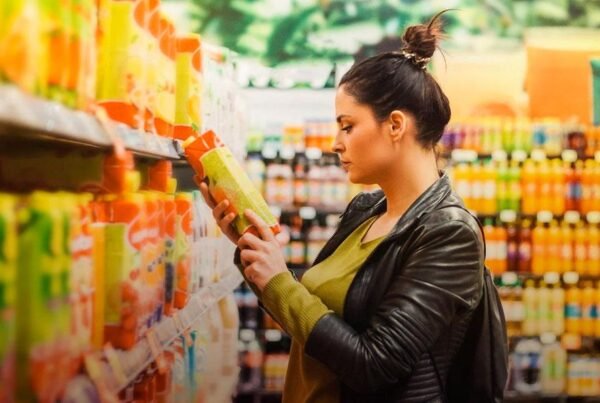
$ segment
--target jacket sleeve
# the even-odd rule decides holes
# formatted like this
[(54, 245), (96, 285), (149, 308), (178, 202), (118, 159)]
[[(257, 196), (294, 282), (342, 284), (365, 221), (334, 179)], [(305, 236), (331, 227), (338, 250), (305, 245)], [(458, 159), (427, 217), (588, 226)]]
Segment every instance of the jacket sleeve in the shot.
[(471, 224), (458, 220), (453, 221), (422, 223), (407, 241), (408, 252), (392, 281), (365, 331), (358, 332), (336, 315), (328, 314), (319, 319), (308, 337), (304, 352), (326, 365), (350, 388), (361, 393), (374, 393), (393, 385), (409, 376), (418, 359), (434, 345), (437, 340), (449, 327), (459, 311), (473, 307), (481, 292), (483, 269), (483, 255), (479, 230), (475, 232)]

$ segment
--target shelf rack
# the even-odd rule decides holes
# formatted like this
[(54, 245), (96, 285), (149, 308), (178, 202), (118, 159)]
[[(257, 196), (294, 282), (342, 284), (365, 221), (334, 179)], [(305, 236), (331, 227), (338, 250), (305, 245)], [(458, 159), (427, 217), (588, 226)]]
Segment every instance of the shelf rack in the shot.
[(43, 140), (107, 150), (114, 146), (116, 139), (120, 139), (125, 147), (140, 157), (179, 160), (182, 156), (182, 147), (180, 141), (162, 137), (132, 129), (121, 123), (110, 121), (104, 126), (95, 115), (86, 112), (73, 110), (59, 103), (43, 99), (27, 94), (15, 86), (7, 85), (0, 85), (0, 136), (14, 140), (25, 139)]

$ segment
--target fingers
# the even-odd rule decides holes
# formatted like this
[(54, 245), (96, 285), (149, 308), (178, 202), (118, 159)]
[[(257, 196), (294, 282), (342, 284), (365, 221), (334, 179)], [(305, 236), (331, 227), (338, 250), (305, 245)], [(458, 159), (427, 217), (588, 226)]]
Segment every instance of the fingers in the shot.
[(208, 187), (205, 182), (200, 181), (196, 175), (194, 179), (199, 186), (199, 188), (204, 199), (208, 206), (212, 209), (214, 209), (217, 203), (216, 203), (214, 199), (210, 194), (208, 188)]
[(240, 253), (240, 258), (244, 267), (246, 267), (251, 265), (255, 262), (256, 262), (260, 255), (259, 253), (254, 250), (250, 249), (242, 249)]
[(224, 217), (223, 216), (229, 206), (229, 202), (228, 200), (224, 200), (215, 206), (213, 209), (213, 217), (214, 217), (216, 221), (220, 223), (223, 219)]
[(252, 264), (244, 268), (244, 277), (250, 282), (254, 282), (257, 275), (257, 273), (255, 269), (253, 264)]
[(264, 221), (264, 220), (251, 210), (247, 209), (245, 212), (245, 215), (248, 219), (250, 223), (256, 227), (258, 231), (260, 236), (263, 240), (270, 241), (275, 239), (273, 234), (270, 228)]
[(241, 250), (248, 249), (258, 250), (262, 248), (263, 246), (263, 242), (261, 239), (250, 233), (246, 233), (240, 238), (238, 242), (238, 246)]

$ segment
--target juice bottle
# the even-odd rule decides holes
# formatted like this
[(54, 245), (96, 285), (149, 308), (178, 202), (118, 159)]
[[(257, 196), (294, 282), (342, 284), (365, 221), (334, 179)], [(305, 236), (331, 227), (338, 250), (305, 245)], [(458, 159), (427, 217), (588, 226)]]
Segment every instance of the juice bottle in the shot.
[(543, 275), (548, 265), (548, 229), (544, 225), (544, 223), (538, 221), (538, 222), (532, 232), (532, 260), (531, 264), (532, 268), (532, 273), (536, 275)]
[(472, 208), (473, 204), (473, 199), (471, 191), (470, 172), (469, 166), (464, 163), (458, 163), (454, 169), (454, 184), (456, 191), (463, 200), (465, 204), (468, 208)]
[(202, 72), (201, 57), (201, 40), (199, 35), (194, 34), (190, 34), (185, 36), (177, 37), (176, 42), (177, 51), (176, 56), (175, 116), (174, 137), (183, 140), (200, 131), (202, 126), (201, 117), (201, 76)]
[(518, 268), (519, 272), (523, 273), (527, 273), (531, 272), (532, 246), (532, 241), (531, 220), (526, 219), (521, 222), (519, 235), (518, 252)]
[(581, 211), (582, 186), (581, 182), (583, 169), (583, 161), (579, 160), (575, 163), (574, 177), (574, 181), (572, 184), (572, 196), (574, 200), (574, 210)]
[(578, 210), (576, 198), (577, 185), (576, 181), (575, 170), (573, 166), (568, 162), (563, 162), (563, 169), (565, 173), (565, 190), (564, 194), (565, 200), (565, 210)]
[(551, 314), (552, 318), (551, 323), (551, 332), (556, 335), (562, 335), (564, 332), (564, 325), (565, 303), (565, 292), (560, 283), (556, 283), (552, 285), (551, 294)]
[(535, 213), (540, 205), (538, 202), (538, 190), (536, 182), (536, 174), (537, 170), (535, 164), (532, 160), (527, 160), (523, 165), (521, 172), (521, 181), (523, 193), (522, 194), (522, 208), (523, 214), (531, 215)]
[(523, 335), (528, 336), (532, 336), (539, 333), (539, 318), (538, 291), (533, 280), (526, 280), (522, 296), (524, 309), (525, 313), (522, 327)]
[(245, 209), (251, 209), (260, 216), (271, 228), (274, 233), (279, 232), (279, 226), (263, 198), (252, 184), (250, 180), (228, 149), (224, 147), (214, 132), (210, 131), (200, 136), (184, 142), (186, 156), (199, 178), (208, 181), (208, 188), (213, 198), (218, 202), (227, 199), (231, 203), (228, 212), (232, 212), (237, 214), (233, 224), (239, 234), (252, 229), (244, 214)]
[(508, 252), (507, 231), (505, 227), (501, 225), (495, 225), (495, 239), (497, 243), (496, 246), (497, 271), (493, 274), (500, 274), (504, 273), (507, 269), (508, 263)]
[(548, 160), (541, 160), (538, 166), (537, 184), (536, 186), (538, 190), (539, 194), (539, 206), (540, 210), (546, 211), (550, 211), (552, 206), (551, 179), (551, 171), (549, 165)]
[(547, 248), (546, 252), (547, 262), (546, 270), (550, 272), (560, 272), (561, 268), (562, 246), (561, 231), (556, 221), (557, 220), (552, 220), (549, 226), (547, 233)]
[(587, 254), (587, 273), (592, 276), (596, 276), (600, 275), (600, 231), (596, 223), (589, 221), (587, 232), (587, 239), (588, 243)]
[(589, 213), (592, 210), (594, 202), (593, 199), (593, 192), (594, 182), (593, 184), (595, 165), (596, 165), (594, 160), (586, 160), (581, 172), (581, 212), (585, 214)]
[(485, 264), (490, 270), (493, 274), (499, 274), (498, 271), (498, 242), (496, 238), (496, 233), (494, 225), (493, 220), (488, 217), (484, 222), (483, 230), (485, 238), (486, 246), (486, 255)]
[(508, 171), (508, 197), (507, 199), (508, 203), (507, 207), (509, 210), (520, 211), (521, 193), (521, 170), (519, 166), (517, 161), (511, 161)]
[(185, 193), (178, 193), (175, 198), (176, 210), (176, 232), (174, 258), (175, 262), (174, 301), (174, 307), (178, 309), (184, 308), (190, 298), (191, 276), (191, 246), (193, 233), (192, 230), (192, 198), (191, 194)]
[(36, 84), (40, 51), (39, 41), (41, 25), (40, 20), (40, 11), (38, 1), (32, 0), (23, 0), (19, 1), (3, 1), (0, 19), (0, 82), (8, 81), (14, 83), (30, 93), (36, 89)]
[(552, 213), (556, 215), (560, 215), (564, 213), (565, 209), (565, 200), (564, 196), (565, 182), (565, 177), (563, 167), (560, 159), (553, 159), (551, 165), (551, 192), (552, 196), (551, 201), (551, 209)]
[(144, 50), (139, 39), (143, 33), (146, 17), (143, 5), (143, 0), (106, 0), (102, 5), (107, 9), (99, 11), (103, 16), (101, 20), (102, 28), (98, 67), (98, 87), (97, 91), (98, 104), (105, 109), (110, 118), (128, 125), (133, 128), (144, 129), (145, 110), (144, 73)]
[(479, 212), (483, 211), (482, 210), (484, 185), (483, 187), (483, 167), (477, 162), (473, 162), (470, 167), (470, 180), (472, 201), (472, 205), (467, 207), (474, 211)]
[[(592, 201), (592, 207), (591, 207), (593, 211), (600, 211), (600, 164), (596, 164), (593, 174), (592, 179), (593, 184)], [(600, 133), (600, 128), (596, 131)]]
[(143, 308), (144, 318), (148, 325), (151, 326), (160, 320), (162, 313), (162, 306), (165, 268), (161, 256), (164, 250), (164, 245), (160, 244), (162, 234), (161, 231), (161, 219), (164, 215), (162, 201), (156, 192), (145, 191), (140, 193), (142, 193), (144, 206), (146, 235), (146, 241), (143, 246), (142, 257), (141, 285), (140, 286), (143, 291), (141, 297), (141, 301)]
[(596, 283), (595, 294), (595, 299), (596, 311), (597, 315), (595, 320), (594, 323), (594, 336), (596, 337), (600, 337), (600, 314), (599, 316), (600, 310), (600, 283)]
[(158, 88), (156, 96), (156, 105), (154, 123), (157, 134), (167, 137), (173, 137), (175, 114), (175, 91), (176, 69), (176, 57), (177, 53), (176, 42), (175, 29), (174, 25), (166, 16), (161, 14), (159, 22), (159, 44), (160, 52), (158, 64)]
[(496, 214), (496, 200), (497, 196), (496, 187), (496, 174), (493, 165), (490, 163), (488, 163), (483, 166), (481, 177), (482, 177), (482, 182), (483, 190), (482, 194), (481, 211), (484, 214)]
[(567, 354), (565, 350), (561, 347), (560, 343), (555, 341), (542, 347), (542, 358), (541, 388), (542, 392), (548, 394), (560, 394), (565, 390), (566, 382), (566, 372)]
[(574, 284), (567, 289), (565, 295), (565, 331), (570, 334), (580, 335), (581, 330), (582, 308), (581, 290)]
[(506, 229), (507, 241), (507, 270), (510, 271), (515, 272), (519, 270), (519, 238), (518, 229), (516, 223), (513, 221), (507, 223)]
[(562, 245), (561, 250), (560, 272), (564, 273), (565, 272), (574, 271), (574, 232), (573, 228), (570, 224), (563, 220), (561, 227), (561, 241)]
[(596, 292), (591, 282), (585, 282), (581, 291), (581, 327), (580, 332), (582, 336), (593, 336), (594, 334), (595, 323), (598, 316), (595, 301)]
[(587, 240), (587, 231), (583, 223), (579, 222), (575, 227), (574, 236), (574, 265), (575, 271), (580, 274), (586, 274), (587, 270), (586, 264), (587, 264), (588, 249)]
[(510, 179), (509, 170), (506, 161), (500, 161), (497, 166), (496, 179), (497, 183), (496, 188), (497, 189), (496, 210), (499, 211), (510, 209)]
[(15, 336), (16, 286), (15, 281), (17, 274), (17, 224), (16, 213), (17, 199), (10, 195), (0, 193), (0, 302), (0, 401), (14, 402), (15, 372)]
[(541, 334), (549, 332), (552, 330), (552, 311), (551, 290), (544, 281), (541, 281), (539, 285), (537, 290), (538, 294), (537, 298), (538, 302), (538, 333)]

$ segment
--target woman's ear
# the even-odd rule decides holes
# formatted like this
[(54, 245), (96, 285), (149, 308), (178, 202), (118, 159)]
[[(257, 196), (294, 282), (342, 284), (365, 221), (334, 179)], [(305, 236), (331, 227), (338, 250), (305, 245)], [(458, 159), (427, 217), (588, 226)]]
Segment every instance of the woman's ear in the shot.
[(404, 112), (400, 110), (395, 110), (390, 113), (389, 120), (390, 130), (390, 134), (392, 141), (400, 141), (407, 131), (409, 123), (409, 119), (408, 115)]

